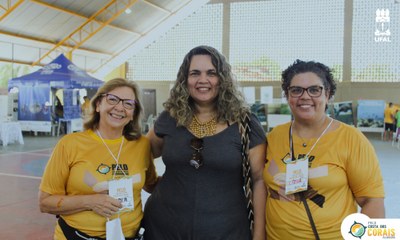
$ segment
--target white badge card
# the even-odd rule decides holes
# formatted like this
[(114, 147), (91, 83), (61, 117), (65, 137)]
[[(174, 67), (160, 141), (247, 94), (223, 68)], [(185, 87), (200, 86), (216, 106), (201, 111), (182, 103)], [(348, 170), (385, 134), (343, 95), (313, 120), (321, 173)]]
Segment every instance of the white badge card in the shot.
[(286, 180), (285, 193), (286, 195), (307, 190), (308, 186), (308, 158), (302, 158), (295, 161), (286, 164)]
[(133, 184), (132, 177), (127, 177), (129, 178), (123, 178), (115, 180), (111, 180), (109, 183), (109, 195), (114, 198), (119, 200), (121, 202), (122, 206), (122, 207), (119, 212), (124, 211), (129, 211), (134, 209), (133, 187)]
[(125, 237), (124, 237), (121, 225), (121, 222), (119, 218), (117, 218), (106, 222), (106, 240), (125, 240)]

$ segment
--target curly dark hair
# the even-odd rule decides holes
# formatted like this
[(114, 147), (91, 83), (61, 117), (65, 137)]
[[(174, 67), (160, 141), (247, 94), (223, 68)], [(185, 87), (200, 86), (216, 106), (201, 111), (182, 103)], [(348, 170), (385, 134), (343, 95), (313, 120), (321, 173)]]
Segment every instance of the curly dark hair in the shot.
[(87, 130), (89, 129), (94, 130), (98, 129), (100, 118), (100, 113), (95, 111), (97, 105), (102, 99), (104, 94), (109, 92), (117, 88), (122, 87), (128, 87), (132, 89), (136, 97), (136, 102), (133, 114), (133, 119), (128, 124), (124, 126), (123, 133), (124, 137), (128, 140), (133, 140), (138, 139), (141, 135), (141, 120), (143, 112), (143, 107), (141, 103), (141, 93), (140, 89), (136, 83), (122, 78), (116, 78), (106, 82), (97, 92), (91, 101), (91, 108), (90, 113), (88, 119), (84, 124), (84, 129)]
[(215, 67), (219, 79), (218, 86), (219, 91), (216, 101), (217, 121), (239, 122), (242, 116), (246, 113), (250, 113), (250, 108), (246, 103), (242, 94), (238, 89), (238, 84), (229, 64), (226, 59), (219, 51), (212, 47), (208, 46), (198, 46), (189, 51), (184, 58), (177, 75), (177, 79), (175, 82), (173, 87), (170, 92), (170, 97), (164, 104), (165, 110), (169, 112), (171, 116), (177, 120), (177, 126), (188, 126), (192, 120), (194, 107), (194, 101), (190, 95), (187, 84), (190, 64), (193, 56), (198, 55), (207, 55), (211, 57), (213, 66)]
[(329, 67), (321, 63), (312, 61), (303, 61), (297, 59), (295, 62), (282, 72), (282, 82), (281, 87), (284, 92), (286, 97), (288, 96), (288, 89), (292, 80), (295, 75), (302, 73), (311, 72), (315, 74), (322, 80), (324, 87), (329, 93), (329, 100), (333, 97), (336, 91), (336, 84), (333, 76), (332, 71)]

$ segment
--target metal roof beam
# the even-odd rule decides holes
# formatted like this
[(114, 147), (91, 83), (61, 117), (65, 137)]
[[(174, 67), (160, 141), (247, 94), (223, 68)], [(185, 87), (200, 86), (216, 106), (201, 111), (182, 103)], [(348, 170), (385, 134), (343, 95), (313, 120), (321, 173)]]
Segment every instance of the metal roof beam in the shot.
[[(40, 43), (49, 44), (53, 46), (55, 45), (55, 42), (53, 42), (48, 40), (36, 38), (31, 36), (21, 35), (20, 34), (16, 35), (16, 34), (0, 30), (0, 35), (5, 35), (17, 38), (19, 39), (28, 40)], [(111, 53), (107, 52), (105, 52), (97, 51), (85, 48), (80, 48), (80, 50), (96, 54), (112, 55)], [(30, 47), (36, 47), (26, 44), (18, 44), (18, 45)], [(67, 45), (64, 45), (62, 46), (67, 47)], [(12, 41), (9, 42), (12, 43)]]
[[(116, 57), (120, 55), (130, 47), (136, 43), (139, 42), (143, 40), (143, 37), (148, 37), (148, 34), (155, 29), (156, 29), (159, 27), (155, 25), (145, 33), (143, 33), (143, 35), (141, 39), (137, 39), (126, 46), (120, 51), (115, 54), (106, 61), (101, 64), (98, 68), (93, 71), (96, 72), (100, 69), (105, 66), (110, 62), (114, 60)], [(167, 19), (174, 15), (176, 15), (176, 13), (180, 11), (188, 5), (189, 5), (190, 1), (188, 2), (187, 2), (182, 6), (178, 9), (173, 12), (170, 13), (170, 15), (166, 16), (158, 21), (158, 22), (162, 22)], [(195, 0), (190, 0), (193, 1)]]
[(0, 13), (1, 11), (5, 11), (4, 13), (0, 15), (0, 21), (1, 21), (8, 15), (17, 8), (20, 4), (24, 2), (24, 0), (20, 0), (13, 4), (11, 0), (7, 0), (7, 2), (6, 6), (0, 3)]
[[(89, 18), (85, 16), (79, 14), (75, 12), (65, 9), (51, 5), (40, 0), (29, 0), (32, 2), (37, 4), (42, 5), (48, 8), (54, 9), (54, 10), (66, 13), (84, 19), (88, 20)], [(136, 32), (125, 29), (114, 25), (109, 24), (108, 27), (110, 27), (119, 31), (122, 31), (126, 33), (138, 35), (142, 35), (141, 34)], [(98, 23), (101, 24), (101, 22)], [(94, 21), (96, 21), (95, 19)]]
[[(15, 64), (19, 64), (24, 65), (32, 66), (33, 62), (25, 61), (14, 60), (8, 59), (0, 58), (0, 62)], [(85, 69), (86, 72), (89, 73), (94, 73), (94, 71), (89, 69)], [(42, 67), (46, 65), (44, 64), (37, 64), (37, 66), (41, 66)]]
[[(138, 1), (136, 0), (112, 0), (93, 15), (84, 23), (69, 35), (57, 44), (49, 51), (40, 58), (40, 59), (33, 63), (33, 67), (34, 66), (39, 63), (45, 58), (52, 52), (59, 48), (65, 45), (70, 48), (66, 55), (69, 55), (73, 51), (81, 46), (85, 42), (106, 26), (114, 20), (128, 8)], [(101, 19), (101, 21), (97, 21), (96, 19)]]
[[(26, 65), (31, 65), (32, 63), (33, 62), (23, 61), (15, 60), (0, 58), (0, 62), (11, 63)], [(41, 66), (43, 66), (43, 64), (38, 65)]]

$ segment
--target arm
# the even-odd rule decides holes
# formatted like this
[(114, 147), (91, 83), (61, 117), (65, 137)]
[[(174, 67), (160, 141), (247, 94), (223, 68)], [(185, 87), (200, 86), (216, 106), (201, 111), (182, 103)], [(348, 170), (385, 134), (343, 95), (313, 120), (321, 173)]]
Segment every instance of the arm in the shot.
[(151, 183), (146, 183), (144, 187), (144, 190), (149, 193), (152, 193), (155, 187), (162, 177), (160, 176), (157, 177), (157, 174), (155, 168), (154, 162), (154, 158), (156, 158), (160, 157), (162, 153), (163, 143), (163, 139), (157, 136), (154, 131), (154, 128), (151, 128), (147, 134), (146, 136), (149, 140), (150, 141), (151, 151), (153, 156), (150, 164), (149, 169), (146, 173), (146, 179), (150, 179), (155, 178), (155, 181), (151, 181)]
[(157, 136), (154, 131), (154, 128), (151, 128), (147, 134), (146, 137), (150, 140), (151, 150), (153, 154), (153, 157), (156, 158), (160, 157), (162, 152), (163, 144), (163, 139)]
[(251, 149), (250, 150), (249, 156), (252, 174), (253, 186), (253, 195), (254, 217), (254, 231), (253, 240), (264, 240), (266, 232), (265, 224), (266, 226), (265, 217), (266, 195), (266, 189), (263, 178), (263, 172), (265, 164), (266, 145), (265, 143), (256, 146)]
[(362, 197), (358, 197), (357, 196), (356, 201), (361, 208), (361, 213), (365, 214), (371, 218), (385, 218), (384, 198), (374, 198)]
[(157, 173), (154, 162), (154, 158), (152, 156), (149, 163), (148, 171), (147, 169), (146, 174), (146, 181), (144, 186), (143, 189), (147, 192), (151, 194), (153, 191), (158, 182), (160, 181), (161, 177), (156, 175), (158, 174)]
[(91, 210), (102, 216), (106, 217), (110, 217), (118, 211), (122, 206), (118, 200), (111, 197), (107, 194), (78, 195), (73, 196), (59, 195), (52, 195), (43, 191), (39, 191), (39, 205), (41, 213), (48, 213), (57, 215), (61, 214), (64, 215), (68, 215), (84, 211), (89, 211)]

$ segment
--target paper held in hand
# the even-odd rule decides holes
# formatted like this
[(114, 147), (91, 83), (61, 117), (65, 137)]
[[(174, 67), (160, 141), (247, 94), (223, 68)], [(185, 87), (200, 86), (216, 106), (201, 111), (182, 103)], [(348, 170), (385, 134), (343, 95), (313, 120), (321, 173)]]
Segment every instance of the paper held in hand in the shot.
[(285, 193), (286, 195), (307, 190), (308, 186), (308, 158), (302, 158), (286, 164), (286, 178)]

